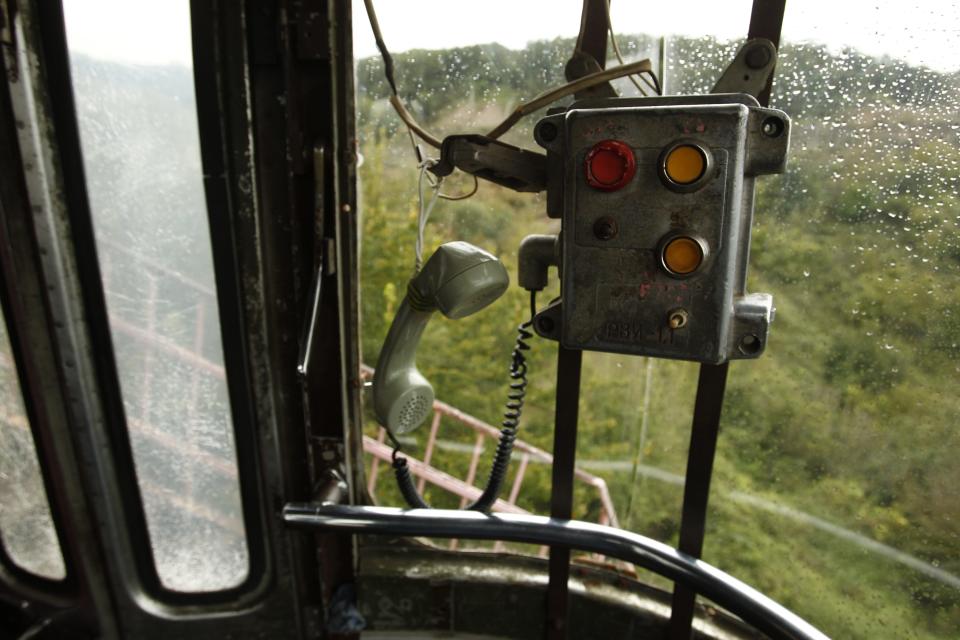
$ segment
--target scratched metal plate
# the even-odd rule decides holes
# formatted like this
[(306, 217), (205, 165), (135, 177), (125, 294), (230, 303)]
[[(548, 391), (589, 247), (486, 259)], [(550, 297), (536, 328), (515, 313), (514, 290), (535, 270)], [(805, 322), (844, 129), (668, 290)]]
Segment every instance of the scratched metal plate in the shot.
[[(726, 359), (735, 288), (733, 256), (738, 250), (743, 184), (743, 166), (749, 108), (742, 104), (571, 110), (565, 117), (565, 172), (563, 317), (561, 340), (565, 347), (719, 362)], [(693, 193), (678, 193), (666, 187), (658, 175), (658, 161), (663, 148), (682, 139), (696, 142), (710, 151), (715, 162), (704, 186)], [(608, 139), (622, 140), (634, 149), (638, 173), (625, 188), (614, 192), (599, 191), (586, 184), (585, 157), (595, 143)], [(709, 250), (698, 272), (687, 278), (672, 277), (660, 267), (658, 247), (666, 235), (679, 232), (700, 237)], [(606, 241), (595, 237), (594, 224), (600, 217), (614, 218), (619, 233)], [(669, 311), (680, 308), (688, 311), (689, 323), (676, 331), (667, 325)]]

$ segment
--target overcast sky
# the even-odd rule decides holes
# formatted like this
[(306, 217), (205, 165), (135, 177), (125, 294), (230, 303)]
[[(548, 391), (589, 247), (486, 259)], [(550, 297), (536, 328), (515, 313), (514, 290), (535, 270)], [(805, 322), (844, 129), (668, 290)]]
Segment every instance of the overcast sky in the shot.
[[(783, 32), (785, 40), (823, 42), (836, 50), (847, 45), (875, 55), (887, 54), (941, 70), (960, 70), (960, 5), (950, 0), (788, 0)], [(416, 48), (442, 48), (495, 41), (517, 49), (532, 40), (577, 35), (582, 0), (376, 0), (376, 6), (385, 39), (392, 52)], [(189, 8), (186, 0), (64, 0), (71, 49), (97, 57), (151, 64), (190, 63)], [(746, 32), (752, 0), (613, 0), (611, 7), (613, 23), (618, 33), (712, 35), (723, 38), (741, 38)], [(376, 54), (376, 50), (361, 0), (354, 0), (355, 51), (358, 58)]]

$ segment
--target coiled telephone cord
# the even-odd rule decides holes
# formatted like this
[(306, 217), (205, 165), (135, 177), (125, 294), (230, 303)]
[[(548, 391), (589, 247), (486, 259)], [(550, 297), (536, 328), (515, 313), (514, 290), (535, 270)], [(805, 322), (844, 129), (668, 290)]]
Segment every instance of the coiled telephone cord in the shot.
[[(536, 291), (531, 291), (530, 304), (531, 318), (519, 326), (510, 368), (510, 390), (506, 404), (498, 443), (487, 484), (480, 496), (464, 509), (485, 512), (489, 512), (497, 500), (508, 473), (512, 453), (518, 430), (526, 393), (527, 382), (527, 366), (525, 352), (531, 349), (527, 341), (534, 335), (531, 330), (536, 311)], [(400, 444), (388, 430), (389, 436), (394, 445), (392, 464), (400, 492), (409, 506), (413, 508), (431, 508), (419, 493), (416, 487), (405, 457), (399, 456)]]

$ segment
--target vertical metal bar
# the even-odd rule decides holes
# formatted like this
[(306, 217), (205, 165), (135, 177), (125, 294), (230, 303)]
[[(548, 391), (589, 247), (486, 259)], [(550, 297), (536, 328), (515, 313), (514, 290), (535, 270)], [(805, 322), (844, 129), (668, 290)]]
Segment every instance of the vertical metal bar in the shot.
[[(530, 455), (525, 453), (522, 457), (514, 479), (508, 499), (508, 504), (515, 504), (522, 484), (526, 469), (530, 459)], [(494, 545), (494, 552), (503, 550), (504, 547), (503, 542), (498, 540)]]
[(111, 291), (113, 270), (113, 260), (110, 252), (105, 246), (99, 256), (101, 264), (101, 271), (102, 285), (105, 297), (109, 297)]
[(511, 504), (515, 504), (522, 484), (526, 469), (529, 463), (530, 455), (525, 453), (522, 457), (509, 495), (508, 502)]
[[(380, 461), (375, 455), (372, 459), (370, 472), (367, 487), (368, 493), (372, 496), (375, 492), (377, 481)], [(377, 441), (382, 444), (384, 443), (386, 435), (386, 428), (380, 427), (378, 434)]]
[[(771, 41), (775, 47), (779, 47), (780, 36), (785, 8), (785, 0), (754, 0), (748, 32), (748, 38), (764, 38)], [(771, 70), (767, 85), (757, 96), (759, 103), (763, 106), (768, 106), (771, 93), (774, 72)]]
[[(300, 348), (297, 369), (299, 376), (304, 377), (309, 376), (309, 367), (314, 348), (315, 339), (318, 328), (320, 309), (322, 300), (325, 254), (321, 243), (317, 243), (314, 278), (312, 284), (310, 301), (308, 311), (304, 318), (301, 334)], [(314, 232), (316, 237), (322, 237), (324, 232), (323, 225), (325, 210), (325, 149), (322, 143), (316, 143), (313, 150), (314, 204)]]
[(605, 68), (608, 44), (607, 37), (609, 26), (607, 4), (609, 0), (584, 0), (581, 19), (581, 24), (576, 49), (588, 54), (597, 61), (601, 69)]
[[(200, 393), (201, 369), (194, 364), (190, 364), (190, 390), (187, 408), (187, 427), (184, 436), (190, 451), (197, 452), (197, 437), (198, 430), (194, 427), (197, 422)], [(206, 306), (202, 297), (204, 293), (198, 292), (197, 306), (192, 351), (198, 358), (203, 359), (203, 349), (205, 328)], [(186, 465), (184, 472), (184, 492), (192, 508), (195, 494), (195, 481), (198, 468), (198, 464)]]
[[(729, 363), (718, 365), (703, 364), (700, 369), (687, 466), (679, 544), (678, 549), (699, 559), (702, 552), (708, 497)], [(696, 593), (678, 584), (674, 588), (669, 640), (690, 640)]]
[[(426, 466), (430, 464), (438, 430), (442, 415), (439, 411), (434, 410), (434, 414), (429, 435), (424, 454), (423, 462)], [(418, 492), (423, 493), (426, 482), (426, 478), (421, 476), (418, 486)]]
[[(582, 351), (567, 349), (560, 345), (558, 355), (554, 450), (553, 455), (551, 508), (551, 518), (570, 519), (572, 515), (576, 442), (582, 357)], [(565, 640), (568, 636), (567, 616), (569, 601), (568, 587), (570, 552), (569, 547), (550, 547), (549, 568), (549, 582), (547, 598), (546, 637), (550, 640)]]
[[(467, 476), (465, 480), (466, 484), (473, 485), (475, 481), (477, 469), (479, 462), (479, 458), (483, 449), (484, 435), (478, 433), (475, 443)], [(458, 539), (452, 539), (449, 548), (454, 551), (458, 545)], [(467, 497), (462, 497), (458, 508), (463, 509), (467, 503)]]
[[(475, 481), (480, 456), (483, 450), (484, 435), (478, 433), (475, 443), (467, 476), (465, 480), (466, 484), (473, 485)], [(462, 498), (459, 509), (467, 505), (467, 498)]]
[(648, 434), (652, 384), (653, 376), (654, 358), (647, 356), (643, 399), (643, 406), (641, 414), (641, 421), (639, 438), (635, 446), (634, 460), (630, 488), (624, 520), (628, 527), (631, 523), (638, 492), (642, 491), (647, 477), (639, 472), (644, 461), (644, 453)]
[[(679, 545), (679, 549), (695, 557), (700, 557), (702, 550), (709, 490), (729, 363), (718, 365), (701, 365), (687, 467)], [(778, 48), (786, 0), (754, 0), (747, 38), (766, 38)], [(673, 640), (689, 640), (691, 633), (696, 594), (685, 587), (677, 585), (674, 589), (669, 637)], [(773, 75), (772, 71), (767, 86), (758, 96), (758, 100), (764, 107), (769, 104)]]

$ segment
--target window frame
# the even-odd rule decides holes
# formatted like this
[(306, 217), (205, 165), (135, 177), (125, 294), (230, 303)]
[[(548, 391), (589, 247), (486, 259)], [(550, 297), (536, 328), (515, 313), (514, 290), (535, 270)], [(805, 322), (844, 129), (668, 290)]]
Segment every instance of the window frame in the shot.
[[(46, 443), (44, 430), (39, 425), (45, 418), (41, 417), (44, 412), (30, 380), (38, 376), (28, 341), (22, 339), (20, 327), (29, 321), (29, 313), (23, 304), (15, 283), (12, 252), (10, 250), (13, 245), (7, 226), (7, 214), (4, 203), (0, 201), (0, 291), (0, 307), (6, 326), (17, 382), (37, 460), (44, 498), (48, 507), (64, 569), (64, 578), (52, 578), (31, 571), (15, 561), (8, 551), (2, 530), (0, 530), (0, 580), (49, 602), (59, 604), (72, 601), (76, 595), (78, 587), (75, 565), (69, 553), (62, 510), (57, 503), (58, 487), (48, 462), (52, 456)], [(1, 97), (6, 102), (6, 94)]]
[[(271, 197), (289, 192), (285, 139), (275, 135), (289, 116), (276, 105), (275, 88), (297, 83), (284, 62), (294, 52), (281, 48), (279, 2), (250, 19), (246, 3), (226, 12), (220, 0), (192, 0), (191, 15), (202, 166), (210, 180), (205, 183), (217, 291), (228, 383), (233, 422), (249, 555), (248, 580), (231, 589), (196, 593), (164, 589), (156, 572), (127, 435), (87, 198), (61, 3), (26, 0), (19, 6), (18, 65), (30, 71), (22, 85), (8, 78), (8, 87), (26, 130), (18, 138), (42, 169), (15, 163), (14, 179), (27, 183), (21, 217), (34, 226), (25, 234), (35, 253), (23, 269), (40, 283), (35, 296), (48, 321), (43, 327), (26, 326), (50, 344), (53, 360), (36, 390), (53, 389), (49, 399), (64, 415), (44, 434), (55, 447), (55, 459), (41, 463), (68, 479), (51, 499), (67, 513), (67, 552), (75, 560), (80, 590), (76, 603), (98, 634), (116, 636), (203, 638), (261, 628), (284, 638), (316, 628), (331, 587), (351, 577), (355, 550), (351, 536), (318, 537), (289, 530), (278, 514), (285, 500), (309, 499), (313, 491), (311, 455), (319, 446), (307, 433), (304, 405), (309, 394), (299, 387), (295, 369), (297, 345), (290, 318), (301, 319), (302, 271), (290, 259), (289, 236), (272, 232), (295, 216), (312, 219), (313, 211)], [(343, 91), (333, 110), (316, 109), (316, 127), (331, 149), (323, 171), (329, 210), (356, 211), (354, 158), (345, 169), (338, 160), (352, 152), (352, 68), (350, 61), (349, 3), (316, 0), (317, 14), (338, 27), (329, 51), (323, 46), (326, 30), (310, 32), (320, 58), (304, 63), (301, 73), (310, 73), (310, 98), (322, 104)], [(328, 216), (327, 225), (336, 227), (334, 293), (323, 300), (326, 314), (354, 337), (357, 313), (355, 280), (356, 219)], [(339, 414), (341, 400), (359, 408), (360, 388), (326, 378), (324, 428), (353, 457), (359, 430)], [(326, 333), (322, 361), (338, 372), (351, 365), (340, 360), (359, 352), (356, 341)], [(281, 312), (273, 302), (278, 296), (288, 303)], [(13, 594), (34, 600), (24, 589), (13, 588)], [(299, 262), (314, 261), (314, 255), (302, 251)], [(299, 178), (313, 190), (313, 174)], [(347, 459), (347, 471), (362, 475)]]
[[(244, 336), (242, 299), (238, 291), (239, 281), (232, 252), (229, 210), (213, 212), (212, 206), (229, 206), (230, 200), (212, 192), (209, 184), (205, 184), (225, 365), (237, 460), (238, 480), (248, 556), (247, 576), (236, 586), (213, 591), (183, 592), (164, 587), (157, 570), (135, 467), (116, 364), (87, 191), (62, 9), (58, 3), (36, 3), (36, 17), (49, 115), (55, 134), (63, 184), (63, 196), (69, 220), (70, 245), (76, 257), (75, 269), (84, 316), (84, 327), (95, 374), (102, 425), (109, 446), (110, 468), (98, 468), (97, 473), (106, 481), (119, 504), (118, 515), (132, 565), (135, 590), (142, 592), (162, 607), (221, 608), (255, 601), (272, 582), (269, 558), (270, 542), (266, 533), (264, 501), (260, 484), (256, 421), (248, 386), (249, 373)], [(194, 46), (214, 47), (218, 44), (197, 36), (206, 33), (215, 18), (208, 3), (193, 3), (192, 17), (203, 22), (192, 24)], [(195, 84), (204, 88), (208, 74), (218, 72), (217, 68), (195, 68)], [(207, 141), (207, 132), (201, 128), (201, 148), (218, 145), (220, 140)], [(211, 171), (204, 152), (204, 173)]]

